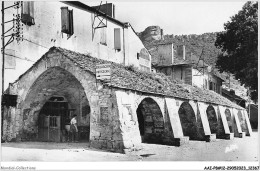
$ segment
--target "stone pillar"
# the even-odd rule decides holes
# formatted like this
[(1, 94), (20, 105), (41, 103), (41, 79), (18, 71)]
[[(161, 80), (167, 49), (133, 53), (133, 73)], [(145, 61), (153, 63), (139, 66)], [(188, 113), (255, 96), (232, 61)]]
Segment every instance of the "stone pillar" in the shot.
[(183, 135), (182, 127), (181, 124), (178, 112), (179, 106), (177, 106), (176, 101), (175, 99), (169, 98), (165, 98), (166, 103), (166, 107), (168, 111), (170, 122), (170, 124), (172, 128), (174, 139), (173, 145), (179, 146), (188, 142), (189, 138), (189, 137)]
[(232, 117), (233, 121), (234, 135), (236, 137), (243, 138), (245, 136), (245, 132), (242, 132), (242, 130), (239, 119), (238, 120), (238, 116), (237, 113), (238, 115), (238, 110), (234, 108), (232, 108)]
[(191, 101), (189, 101), (189, 103), (193, 110), (195, 115), (196, 121), (195, 126), (196, 124), (196, 128), (197, 134), (196, 132), (197, 140), (201, 140), (204, 141), (205, 139), (205, 134), (202, 121), (199, 110), (197, 102)]
[(198, 108), (200, 113), (202, 123), (204, 132), (205, 134), (205, 140), (208, 142), (217, 140), (216, 139), (216, 134), (211, 134), (210, 128), (206, 112), (207, 107), (205, 103), (201, 102), (196, 103), (198, 104)]
[(241, 111), (245, 118), (246, 125), (247, 131), (246, 132), (246, 136), (251, 136), (252, 134), (252, 129), (249, 119), (248, 114), (246, 110), (243, 110)]
[(97, 148), (99, 147), (98, 143), (98, 139), (100, 136), (100, 131), (98, 127), (99, 117), (98, 102), (99, 100), (98, 93), (93, 93), (91, 97), (89, 102), (91, 107), (90, 122), (90, 138), (89, 136), (90, 146)]
[(123, 152), (125, 152), (140, 148), (141, 143), (141, 139), (138, 122), (137, 116), (135, 111), (133, 111), (134, 99), (134, 94), (132, 93), (127, 93), (123, 91), (115, 91), (117, 103), (118, 112), (119, 116), (119, 124), (118, 122), (121, 131), (122, 143), (122, 148)]
[(222, 137), (220, 138), (229, 139), (233, 139), (234, 137), (234, 133), (230, 133), (229, 127), (227, 121), (225, 113), (225, 107), (223, 106), (218, 105), (220, 106), (218, 106), (220, 114), (220, 118), (222, 121), (225, 133), (226, 134)]

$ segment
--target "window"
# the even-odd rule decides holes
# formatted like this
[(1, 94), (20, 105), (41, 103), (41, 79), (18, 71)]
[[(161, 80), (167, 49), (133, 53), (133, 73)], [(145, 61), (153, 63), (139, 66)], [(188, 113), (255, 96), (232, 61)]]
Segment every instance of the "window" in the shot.
[(22, 4), (21, 19), (21, 21), (25, 24), (30, 26), (35, 24), (34, 19), (34, 2), (32, 1), (24, 1)]
[(100, 32), (100, 43), (104, 45), (107, 45), (106, 39), (107, 35), (106, 37), (107, 33), (106, 35), (107, 29), (106, 27), (102, 27), (104, 28), (99, 28), (101, 29)]
[(68, 7), (61, 7), (61, 32), (71, 35), (75, 34), (74, 33), (73, 20), (73, 10), (68, 10)]
[(208, 83), (207, 79), (203, 80), (205, 81), (204, 88), (207, 89), (208, 89), (208, 87), (207, 83)]
[(209, 90), (213, 90), (213, 82), (209, 82)]
[(121, 41), (120, 32), (120, 28), (115, 28), (114, 31), (114, 46), (115, 50), (116, 50), (120, 51), (121, 49)]
[(140, 54), (141, 53), (137, 53), (137, 58), (139, 61)]

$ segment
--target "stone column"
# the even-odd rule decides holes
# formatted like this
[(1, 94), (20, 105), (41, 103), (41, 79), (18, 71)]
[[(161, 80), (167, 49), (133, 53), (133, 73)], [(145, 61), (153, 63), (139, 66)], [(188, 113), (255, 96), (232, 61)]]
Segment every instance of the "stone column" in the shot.
[(205, 134), (205, 140), (208, 142), (217, 140), (216, 139), (216, 134), (211, 134), (210, 128), (206, 112), (207, 107), (205, 103), (201, 102), (196, 103), (198, 104), (198, 108), (200, 113), (202, 123), (204, 132)]
[(238, 120), (238, 116), (237, 113), (238, 115), (238, 110), (234, 108), (232, 108), (232, 117), (233, 121), (234, 135), (236, 137), (243, 138), (245, 136), (245, 132), (242, 132), (242, 130), (239, 119)]
[(141, 143), (141, 139), (137, 117), (135, 111), (133, 111), (134, 99), (134, 94), (132, 93), (128, 93), (124, 91), (118, 90), (115, 91), (116, 96), (118, 112), (119, 121), (117, 126), (119, 126), (121, 130), (122, 147), (123, 152), (131, 151), (131, 150), (140, 148)]
[(218, 105), (220, 106), (218, 106), (220, 114), (220, 118), (222, 121), (225, 133), (225, 136), (222, 138), (227, 139), (233, 139), (234, 137), (234, 133), (230, 133), (229, 127), (227, 121), (225, 113), (225, 107), (223, 106)]
[(188, 142), (189, 138), (189, 137), (183, 135), (182, 127), (181, 124), (178, 112), (179, 106), (177, 106), (176, 101), (175, 99), (169, 98), (165, 98), (166, 103), (166, 107), (168, 111), (170, 122), (170, 124), (172, 128), (174, 139), (173, 145), (179, 146)]
[(241, 111), (245, 118), (246, 126), (247, 129), (246, 136), (251, 136), (252, 134), (252, 129), (249, 119), (248, 114), (246, 110), (243, 110)]

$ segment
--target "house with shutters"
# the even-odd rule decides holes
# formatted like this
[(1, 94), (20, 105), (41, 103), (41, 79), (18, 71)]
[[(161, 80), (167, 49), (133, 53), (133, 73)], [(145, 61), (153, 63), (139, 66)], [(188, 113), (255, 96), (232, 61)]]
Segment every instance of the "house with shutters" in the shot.
[[(13, 40), (5, 47), (5, 90), (8, 84), (15, 81), (21, 73), (25, 72), (28, 68), (53, 46), (65, 48), (71, 50), (109, 61), (122, 64), (127, 66), (132, 65), (142, 70), (151, 71), (151, 57), (149, 53), (146, 49), (134, 30), (130, 23), (122, 22), (116, 19), (116, 13), (114, 4), (110, 3), (103, 4), (91, 7), (84, 3), (76, 1), (59, 2), (35, 1), (23, 1), (15, 7), (9, 8), (5, 10), (4, 21), (14, 20), (14, 22), (9, 22), (5, 24), (5, 31), (13, 27), (19, 29), (11, 29), (10, 33), (13, 35)], [(4, 7), (11, 7), (17, 1), (4, 1)], [(8, 43), (8, 36), (4, 41)]]
[[(241, 138), (252, 135), (252, 131), (246, 110), (225, 98), (217, 93), (187, 84), (180, 84), (162, 74), (142, 71), (151, 71), (151, 57), (129, 23), (123, 23), (115, 19), (116, 12), (113, 4), (105, 4), (105, 6), (92, 7), (80, 2), (31, 2), (27, 1), (20, 4), (19, 8), (13, 9), (13, 13), (6, 13), (5, 17), (21, 16), (21, 20), (17, 20), (16, 24), (20, 24), (22, 35), (5, 47), (11, 52), (5, 56), (9, 59), (10, 69), (6, 69), (5, 81), (10, 81), (15, 75), (20, 75), (18, 79), (10, 83), (5, 93), (8, 95), (3, 107), (2, 124), (2, 140), (7, 141), (42, 141), (65, 142), (67, 136), (65, 127), (73, 114), (77, 114), (77, 122), (80, 142), (88, 142), (91, 147), (123, 153), (129, 151), (140, 149), (141, 143), (150, 143), (179, 146), (186, 143), (190, 140), (195, 140), (211, 142), (217, 138), (226, 139)], [(99, 66), (107, 66), (104, 71), (109, 71), (110, 81), (101, 80), (98, 76)], [(181, 73), (177, 76), (181, 78), (186, 74)], [(174, 61), (172, 57), (163, 59)], [(187, 78), (192, 71), (192, 67), (187, 74)], [(11, 5), (13, 4), (7, 1), (5, 5)], [(17, 61), (14, 66), (13, 59)]]
[(221, 88), (223, 80), (219, 74), (213, 70), (211, 66), (207, 64), (202, 60), (201, 60), (187, 49), (186, 49), (185, 45), (175, 45), (172, 43), (166, 43), (164, 44), (158, 44), (156, 50), (151, 54), (156, 56), (152, 58), (158, 59), (153, 62), (153, 68), (155, 68), (156, 72), (161, 72), (168, 76), (172, 78), (180, 81), (186, 84), (199, 86), (198, 87), (211, 90), (221, 95)]

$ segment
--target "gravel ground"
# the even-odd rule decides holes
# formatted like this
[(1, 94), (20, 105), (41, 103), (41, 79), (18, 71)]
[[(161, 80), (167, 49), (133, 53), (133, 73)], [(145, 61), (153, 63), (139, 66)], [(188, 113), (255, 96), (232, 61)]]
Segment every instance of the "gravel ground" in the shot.
[(214, 142), (192, 141), (180, 147), (150, 144), (142, 144), (142, 149), (138, 151), (130, 152), (126, 154), (113, 153), (94, 149), (88, 147), (89, 143), (57, 143), (35, 142), (4, 143), (2, 143), (1, 156), (2, 161), (28, 161), (65, 162), (69, 161), (73, 162), (78, 161), (259, 161), (259, 145), (258, 132), (253, 132), (252, 137), (236, 138), (233, 140), (224, 140), (218, 139)]

